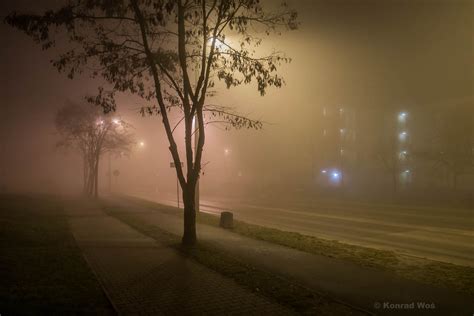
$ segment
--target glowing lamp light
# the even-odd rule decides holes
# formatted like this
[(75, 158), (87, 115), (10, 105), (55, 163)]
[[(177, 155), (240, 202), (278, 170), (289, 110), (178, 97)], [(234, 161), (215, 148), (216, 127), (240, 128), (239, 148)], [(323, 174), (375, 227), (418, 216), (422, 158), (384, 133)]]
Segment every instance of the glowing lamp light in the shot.
[(402, 141), (406, 140), (408, 133), (405, 131), (404, 131), (400, 133), (399, 136), (400, 141)]
[[(226, 48), (227, 44), (226, 46), (225, 42), (218, 38), (216, 38), (215, 41), (215, 48), (222, 51), (222, 50)], [(210, 37), (207, 42), (209, 44), (207, 45), (212, 45), (214, 38), (212, 37)]]
[(399, 112), (398, 119), (401, 122), (405, 122), (407, 117), (407, 113), (405, 112), (401, 112), (400, 114)]
[(145, 146), (145, 142), (144, 141), (140, 141), (139, 143), (139, 147), (144, 147)]
[(407, 173), (410, 173), (410, 170), (406, 170), (403, 172)]
[(321, 173), (326, 174), (327, 172), (327, 170), (323, 169), (321, 172)]
[(115, 119), (112, 120), (113, 123), (117, 125), (120, 124), (120, 120), (115, 118)]
[(340, 173), (338, 172), (333, 172), (332, 174), (332, 178), (335, 179), (339, 179), (340, 175)]
[(226, 148), (227, 149), (224, 149), (225, 156), (226, 154), (227, 156), (230, 152), (230, 150)]

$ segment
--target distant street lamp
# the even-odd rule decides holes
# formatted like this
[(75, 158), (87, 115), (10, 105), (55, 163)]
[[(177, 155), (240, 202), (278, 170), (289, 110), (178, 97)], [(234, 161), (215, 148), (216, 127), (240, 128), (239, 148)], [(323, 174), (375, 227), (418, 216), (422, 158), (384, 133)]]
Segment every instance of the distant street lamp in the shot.
[(399, 136), (399, 140), (401, 141), (405, 141), (407, 139), (408, 133), (405, 131), (404, 131), (400, 133)]
[[(195, 210), (196, 214), (199, 214), (200, 208), (200, 185), (199, 176), (198, 178), (195, 187)], [(196, 123), (196, 117), (198, 116), (194, 116), (193, 119), (192, 123), (194, 132), (194, 152), (197, 152), (199, 137), (199, 129)]]
[(406, 112), (401, 112), (400, 114), (399, 112), (398, 118), (399, 122), (403, 123), (406, 122), (407, 114)]

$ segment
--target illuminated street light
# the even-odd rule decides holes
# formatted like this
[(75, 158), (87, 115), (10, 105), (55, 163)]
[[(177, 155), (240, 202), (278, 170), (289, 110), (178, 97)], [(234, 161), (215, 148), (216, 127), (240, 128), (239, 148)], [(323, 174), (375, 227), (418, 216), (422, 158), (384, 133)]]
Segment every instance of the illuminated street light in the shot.
[[(218, 38), (216, 38), (215, 41), (215, 48), (222, 51), (223, 48), (226, 48), (227, 44), (223, 41)], [(209, 44), (207, 45), (212, 45), (212, 43), (214, 38), (212, 37), (210, 37), (207, 42)]]
[(121, 124), (120, 123), (120, 120), (116, 118), (112, 120), (113, 123), (117, 125)]
[(405, 112), (401, 112), (400, 114), (399, 112), (398, 118), (399, 122), (405, 122), (407, 117), (407, 113)]
[(327, 172), (327, 170), (323, 169), (321, 172), (321, 173), (326, 174)]
[(400, 159), (405, 159), (407, 155), (407, 151), (406, 150), (402, 150), (404, 151), (401, 151), (399, 155)]
[(139, 147), (143, 148), (145, 146), (145, 142), (144, 141), (140, 141), (138, 145), (139, 145)]
[(405, 141), (407, 137), (407, 135), (408, 135), (406, 131), (404, 131), (400, 133), (399, 136), (400, 141)]
[(224, 153), (226, 156), (229, 155), (230, 151), (229, 149), (225, 148), (224, 151)]

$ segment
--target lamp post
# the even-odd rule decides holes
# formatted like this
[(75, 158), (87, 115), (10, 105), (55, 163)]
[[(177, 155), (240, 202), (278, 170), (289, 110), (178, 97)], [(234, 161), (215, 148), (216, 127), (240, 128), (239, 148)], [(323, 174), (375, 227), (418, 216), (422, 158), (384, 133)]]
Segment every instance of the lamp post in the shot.
[[(112, 191), (112, 167), (111, 163), (112, 159), (112, 153), (109, 149), (108, 156), (108, 187), (109, 195)], [(117, 125), (119, 128), (122, 127), (121, 119), (117, 118), (114, 118), (111, 120), (112, 124)], [(102, 120), (101, 119), (100, 124), (102, 124), (105, 122)]]
[(109, 151), (108, 154), (108, 187), (109, 195), (112, 191), (112, 175), (111, 158), (111, 151)]
[[(199, 214), (200, 206), (200, 199), (199, 174), (198, 176), (195, 188), (195, 210), (196, 214)], [(197, 151), (199, 135), (199, 129), (196, 124), (196, 115), (193, 119), (194, 133), (195, 133), (194, 138), (194, 153), (198, 152)]]

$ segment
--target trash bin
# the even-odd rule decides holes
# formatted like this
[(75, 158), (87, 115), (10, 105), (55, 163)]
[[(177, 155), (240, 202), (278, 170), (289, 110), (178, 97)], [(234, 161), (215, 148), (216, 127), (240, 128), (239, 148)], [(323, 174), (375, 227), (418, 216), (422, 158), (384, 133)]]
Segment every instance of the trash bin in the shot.
[(221, 212), (220, 221), (220, 227), (227, 229), (229, 229), (233, 228), (233, 214), (232, 212), (224, 211), (226, 212)]

